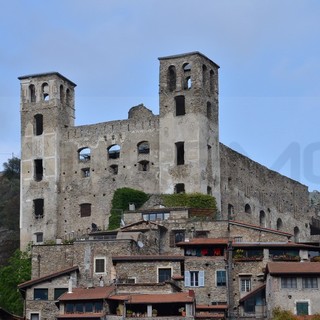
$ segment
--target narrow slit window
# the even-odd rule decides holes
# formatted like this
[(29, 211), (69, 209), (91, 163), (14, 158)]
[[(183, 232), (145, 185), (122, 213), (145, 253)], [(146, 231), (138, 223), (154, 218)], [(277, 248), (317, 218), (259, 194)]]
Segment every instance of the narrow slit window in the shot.
[(34, 212), (35, 219), (39, 219), (43, 218), (44, 214), (44, 199), (40, 198), (39, 199), (35, 199), (33, 200)]
[(174, 145), (176, 145), (176, 164), (179, 165), (184, 165), (185, 161), (185, 155), (184, 142), (178, 142)]
[(38, 136), (42, 134), (43, 132), (43, 115), (41, 114), (36, 114), (34, 117), (34, 134)]
[(185, 113), (185, 97), (181, 95), (182, 96), (176, 96), (175, 99), (176, 112), (176, 116), (180, 116), (185, 115), (186, 111)]
[(64, 89), (63, 85), (60, 85), (60, 103), (64, 103), (64, 99), (65, 101), (64, 96)]
[(45, 82), (42, 86), (42, 97), (44, 101), (49, 101), (50, 98), (49, 93), (49, 85), (46, 83)]
[(38, 159), (34, 160), (34, 177), (35, 181), (41, 181), (43, 178), (43, 163), (42, 159)]

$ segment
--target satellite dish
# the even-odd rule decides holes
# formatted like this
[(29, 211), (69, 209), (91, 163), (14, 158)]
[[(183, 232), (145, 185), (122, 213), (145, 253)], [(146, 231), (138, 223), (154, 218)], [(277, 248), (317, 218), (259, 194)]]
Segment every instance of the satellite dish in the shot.
[(143, 248), (144, 244), (140, 241), (138, 241), (137, 244), (139, 248)]

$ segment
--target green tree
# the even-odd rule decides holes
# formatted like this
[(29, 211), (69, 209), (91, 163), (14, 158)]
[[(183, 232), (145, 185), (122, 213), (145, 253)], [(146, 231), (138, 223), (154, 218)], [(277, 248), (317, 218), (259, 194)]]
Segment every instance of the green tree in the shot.
[(17, 290), (17, 285), (26, 281), (30, 280), (31, 276), (31, 259), (29, 250), (24, 252), (16, 250), (13, 255), (9, 260), (9, 264), (0, 268), (0, 307), (14, 314), (21, 315), (23, 314), (23, 300), (20, 293)]
[(19, 179), (20, 173), (20, 159), (16, 157), (12, 157), (12, 158), (8, 160), (8, 162), (3, 163), (4, 170), (3, 172), (3, 176), (9, 179), (10, 179), (14, 178)]

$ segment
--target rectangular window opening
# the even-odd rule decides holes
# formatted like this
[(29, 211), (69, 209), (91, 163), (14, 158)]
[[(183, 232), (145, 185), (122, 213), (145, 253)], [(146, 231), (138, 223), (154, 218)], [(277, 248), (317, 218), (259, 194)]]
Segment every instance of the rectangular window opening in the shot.
[(185, 155), (184, 142), (177, 142), (176, 144), (175, 142), (176, 148), (176, 164), (179, 165), (184, 165), (185, 161)]
[(185, 109), (185, 97), (183, 96), (176, 96), (175, 98), (176, 112), (176, 116), (181, 116), (186, 114)]
[(41, 181), (43, 178), (43, 163), (42, 159), (37, 159), (35, 160), (34, 161), (34, 168), (35, 172), (34, 173), (34, 177), (35, 181)]

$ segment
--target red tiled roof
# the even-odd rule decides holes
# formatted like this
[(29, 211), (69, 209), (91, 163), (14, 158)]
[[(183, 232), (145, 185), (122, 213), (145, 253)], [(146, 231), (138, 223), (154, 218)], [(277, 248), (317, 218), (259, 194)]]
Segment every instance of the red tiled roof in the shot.
[(194, 238), (187, 241), (177, 243), (177, 246), (181, 246), (196, 245), (225, 245), (227, 246), (229, 240), (226, 238)]
[(60, 276), (66, 274), (70, 273), (74, 271), (78, 271), (79, 269), (79, 267), (78, 266), (74, 266), (48, 275), (43, 276), (39, 278), (33, 279), (25, 282), (18, 285), (18, 288), (21, 289), (32, 286), (33, 285), (49, 280)]
[(160, 261), (164, 261), (162, 260), (168, 261), (166, 260), (173, 261), (180, 261), (185, 259), (185, 257), (180, 255), (136, 255), (132, 256), (113, 256), (112, 259), (114, 261), (156, 261), (154, 260)]
[(286, 232), (285, 232), (273, 229), (261, 227), (261, 226), (245, 223), (233, 220), (229, 220), (228, 223), (234, 225), (242, 226), (248, 228), (256, 229), (258, 230), (262, 230), (266, 232), (274, 233), (282, 235), (289, 237), (293, 236), (294, 235)]
[(320, 274), (320, 263), (314, 262), (269, 262), (267, 265), (266, 269), (266, 273), (270, 273), (270, 275), (296, 274)]
[(74, 314), (69, 313), (67, 314), (59, 315), (58, 314), (57, 319), (75, 318), (73, 319), (90, 318), (95, 318), (99, 319), (105, 316), (107, 314), (105, 313), (72, 313)]
[(83, 288), (73, 288), (73, 292), (71, 293), (66, 292), (61, 297), (60, 295), (59, 301), (89, 300), (100, 299), (105, 299), (110, 296), (110, 294), (114, 291), (115, 287), (112, 285), (113, 286), (103, 287)]
[(158, 294), (142, 294), (120, 295), (114, 295), (109, 297), (108, 299), (112, 300), (123, 301), (127, 301), (127, 304), (131, 304), (154, 303), (192, 303), (194, 300), (194, 296), (190, 296), (188, 292), (182, 292), (178, 293)]

